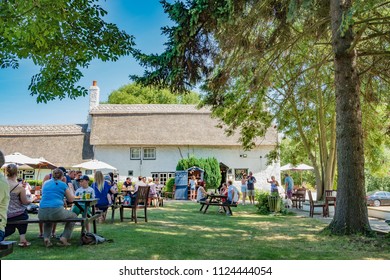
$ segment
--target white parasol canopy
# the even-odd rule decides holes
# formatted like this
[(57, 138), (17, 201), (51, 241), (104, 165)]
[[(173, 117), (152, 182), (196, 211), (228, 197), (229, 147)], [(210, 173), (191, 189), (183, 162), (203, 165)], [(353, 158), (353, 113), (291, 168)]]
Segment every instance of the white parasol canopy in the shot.
[(5, 165), (7, 165), (13, 163), (19, 165), (23, 165), (25, 164), (30, 166), (34, 165), (39, 164), (40, 161), (37, 159), (32, 158), (17, 152), (14, 153), (9, 155), (6, 155), (5, 158)]
[(308, 165), (301, 163), (303, 164), (300, 164), (291, 169), (291, 170), (298, 171), (314, 170), (314, 167)]
[(82, 168), (90, 170), (96, 170), (105, 169), (116, 170), (116, 168), (102, 161), (96, 160), (95, 159), (93, 160), (76, 165), (72, 166), (74, 168)]
[(280, 170), (283, 171), (292, 170), (294, 167), (294, 165), (290, 163), (289, 163), (285, 165), (280, 167)]

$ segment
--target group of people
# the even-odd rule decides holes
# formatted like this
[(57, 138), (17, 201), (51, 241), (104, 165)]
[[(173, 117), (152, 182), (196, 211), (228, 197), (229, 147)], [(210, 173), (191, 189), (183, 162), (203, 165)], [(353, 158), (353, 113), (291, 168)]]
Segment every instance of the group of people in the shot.
[(129, 203), (130, 205), (134, 204), (135, 199), (137, 195), (138, 188), (141, 186), (150, 186), (149, 191), (147, 203), (149, 207), (152, 203), (154, 207), (158, 207), (159, 205), (159, 201), (158, 201), (161, 195), (161, 191), (164, 186), (165, 185), (160, 184), (160, 182), (158, 178), (153, 179), (152, 177), (147, 178), (142, 176), (138, 176), (138, 181), (136, 182), (132, 182), (130, 177), (127, 177), (124, 183), (123, 183), (121, 191), (125, 194), (125, 198), (127, 195), (130, 199)]
[[(75, 206), (69, 208), (77, 197), (84, 198), (98, 198), (96, 208), (103, 211), (103, 219), (105, 217), (107, 210), (112, 203), (113, 197), (118, 191), (116, 183), (113, 179), (113, 174), (103, 176), (102, 172), (96, 171), (94, 178), (94, 183), (90, 186), (90, 178), (86, 175), (82, 175), (81, 171), (71, 171), (67, 172), (65, 168), (59, 167), (54, 170), (44, 178), (42, 185), (42, 192), (39, 203), (39, 207), (38, 218), (46, 222), (40, 225), (40, 237), (42, 237), (46, 247), (52, 246), (50, 238), (55, 237), (56, 224), (49, 221), (63, 220), (70, 218), (74, 218), (81, 214), (80, 208)], [(26, 206), (35, 201), (36, 197), (30, 194), (28, 186), (23, 180), (18, 180), (18, 167), (14, 164), (10, 164), (5, 168), (6, 174), (6, 178), (0, 173), (0, 241), (4, 240), (4, 238), (11, 235), (18, 229), (20, 241), (18, 245), (22, 247), (27, 247), (32, 244), (26, 239), (26, 235), (28, 224), (12, 224), (8, 222), (30, 219), (29, 217)], [(72, 244), (68, 243), (73, 231), (74, 222), (65, 222), (64, 231), (60, 236), (57, 244), (61, 246), (68, 246)], [(5, 161), (3, 153), (0, 150), (0, 166), (3, 166)], [(90, 209), (86, 210), (90, 213)]]

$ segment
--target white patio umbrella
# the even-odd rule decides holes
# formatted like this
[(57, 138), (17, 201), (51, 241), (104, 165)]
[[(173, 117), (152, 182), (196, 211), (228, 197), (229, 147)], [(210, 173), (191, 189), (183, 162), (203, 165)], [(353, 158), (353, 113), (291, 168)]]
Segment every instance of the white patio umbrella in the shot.
[(307, 171), (314, 170), (314, 167), (308, 165), (301, 163), (303, 164), (300, 164), (291, 169), (293, 171), (297, 171), (301, 172), (300, 176), (301, 178), (301, 184), (302, 186), (302, 171)]
[(314, 170), (314, 167), (308, 165), (301, 163), (303, 164), (300, 164), (292, 168), (291, 170), (298, 171)]
[(102, 161), (96, 160), (95, 159), (87, 162), (82, 163), (72, 166), (74, 168), (82, 168), (90, 170), (96, 170), (105, 169), (116, 170), (116, 167), (114, 167)]
[(7, 165), (13, 163), (19, 165), (23, 165), (25, 164), (30, 166), (35, 165), (39, 163), (39, 160), (37, 159), (32, 158), (17, 152), (14, 153), (9, 155), (6, 155), (5, 158), (5, 165)]
[(281, 172), (282, 171), (285, 171), (290, 170), (294, 168), (294, 165), (290, 163), (289, 163), (285, 165), (280, 167)]

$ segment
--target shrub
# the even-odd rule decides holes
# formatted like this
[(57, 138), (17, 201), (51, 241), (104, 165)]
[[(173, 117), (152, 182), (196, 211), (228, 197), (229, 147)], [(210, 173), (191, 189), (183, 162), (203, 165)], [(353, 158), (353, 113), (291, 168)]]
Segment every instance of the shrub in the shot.
[(192, 156), (189, 158), (185, 158), (180, 160), (177, 165), (176, 170), (185, 170), (191, 167), (196, 166), (204, 170), (204, 181), (206, 184), (207, 188), (212, 188), (210, 189), (218, 188), (221, 182), (222, 177), (218, 160), (214, 157), (205, 159), (201, 158), (196, 158)]
[(32, 186), (42, 186), (42, 180), (26, 180), (26, 182)]
[(167, 181), (165, 186), (164, 189), (167, 192), (173, 192), (173, 188), (175, 181), (175, 179), (173, 178), (169, 178)]
[(385, 177), (379, 178), (381, 177), (375, 177), (369, 174), (366, 174), (365, 177), (366, 177), (365, 184), (367, 192), (373, 191), (377, 190), (388, 191), (390, 192), (390, 177)]
[(262, 215), (266, 215), (270, 214), (268, 201), (269, 193), (264, 191), (259, 191), (261, 192), (256, 192), (255, 197), (256, 201), (259, 202), (255, 205), (258, 209), (258, 213)]

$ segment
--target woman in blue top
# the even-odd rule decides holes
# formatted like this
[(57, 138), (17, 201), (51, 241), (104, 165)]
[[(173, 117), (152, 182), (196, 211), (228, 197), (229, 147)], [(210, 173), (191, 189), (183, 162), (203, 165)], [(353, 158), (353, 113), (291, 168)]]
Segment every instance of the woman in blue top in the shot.
[[(76, 214), (64, 208), (64, 196), (68, 202), (72, 203), (74, 199), (73, 192), (69, 188), (67, 184), (62, 181), (64, 174), (61, 169), (54, 169), (53, 172), (52, 178), (44, 183), (42, 190), (42, 194), (38, 216), (39, 220), (53, 221), (76, 217)], [(67, 246), (71, 245), (68, 241), (71, 237), (74, 225), (74, 222), (67, 222), (65, 225), (64, 230), (60, 238), (60, 242), (56, 244), (62, 246)], [(44, 243), (46, 247), (52, 246), (50, 238), (52, 227), (52, 223), (44, 223), (43, 232)]]
[(115, 194), (116, 192), (115, 188), (110, 185), (109, 182), (105, 181), (103, 175), (101, 171), (96, 171), (94, 178), (94, 182), (91, 187), (94, 189), (95, 194), (95, 198), (98, 198), (98, 202), (97, 202), (96, 206), (98, 209), (103, 211), (103, 219), (104, 221), (107, 211), (108, 207), (112, 204), (111, 195), (111, 194)]
[(275, 176), (271, 176), (271, 180), (268, 180), (267, 178), (267, 182), (271, 184), (271, 195), (277, 196), (278, 194), (279, 196), (279, 192), (278, 188), (279, 184), (277, 180), (276, 181)]

